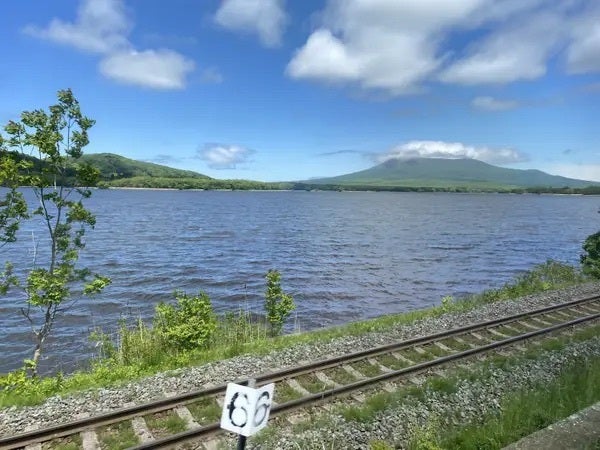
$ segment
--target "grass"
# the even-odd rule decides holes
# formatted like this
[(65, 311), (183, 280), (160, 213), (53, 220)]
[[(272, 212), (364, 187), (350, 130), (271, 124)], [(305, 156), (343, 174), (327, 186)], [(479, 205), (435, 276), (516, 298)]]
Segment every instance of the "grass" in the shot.
[(391, 355), (387, 354), (385, 355), (381, 355), (376, 358), (379, 363), (383, 366), (392, 370), (398, 370), (408, 366), (409, 364), (396, 358)]
[(594, 443), (589, 445), (590, 446), (586, 446), (584, 450), (600, 450), (600, 440), (599, 440), (595, 442)]
[(325, 370), (324, 373), (332, 380), (337, 383), (341, 385), (346, 385), (355, 382), (357, 379), (351, 374), (347, 371), (340, 367), (336, 367), (329, 369)]
[[(341, 414), (347, 421), (368, 422), (372, 420), (377, 413), (389, 407), (390, 403), (390, 397), (388, 393), (379, 393), (367, 398), (365, 402), (359, 406), (349, 406), (341, 408)], [(398, 399), (398, 393), (394, 394), (394, 398)]]
[(284, 403), (288, 401), (294, 400), (302, 397), (302, 394), (298, 392), (286, 383), (278, 383), (276, 386), (276, 391), (274, 397), (278, 403)]
[(181, 418), (171, 411), (163, 412), (144, 417), (148, 427), (153, 436), (157, 438), (163, 436), (175, 434), (186, 430), (186, 424), (185, 420)]
[(77, 450), (82, 448), (82, 440), (79, 435), (75, 435), (67, 438), (61, 438), (55, 439), (49, 442), (42, 444), (42, 450)]
[(451, 338), (440, 342), (444, 343), (443, 344), (452, 349), (459, 352), (461, 351), (465, 351), (471, 349), (471, 346), (467, 343), (465, 339), (462, 339), (462, 342), (459, 341)]
[(196, 402), (186, 405), (186, 406), (196, 421), (201, 425), (211, 423), (220, 419), (221, 415), (222, 409), (218, 404), (214, 398), (206, 398)]
[(433, 359), (432, 355), (425, 353), (421, 353), (411, 348), (400, 350), (396, 352), (414, 363), (418, 363), (427, 361)]
[(317, 393), (328, 389), (332, 387), (331, 385), (325, 383), (318, 379), (315, 375), (311, 374), (306, 374), (308, 375), (303, 375), (297, 378), (298, 383), (305, 389), (311, 393)]
[(118, 450), (128, 448), (139, 444), (139, 440), (133, 430), (129, 421), (127, 421), (101, 428), (99, 432), (99, 441), (103, 450)]
[[(219, 320), (213, 339), (207, 346), (187, 351), (166, 351), (152, 336), (151, 329), (139, 320), (131, 327), (122, 324), (115, 345), (105, 333), (97, 333), (95, 337), (103, 351), (88, 370), (79, 371), (68, 376), (57, 375), (36, 380), (24, 379), (15, 372), (0, 377), (0, 407), (38, 404), (53, 395), (70, 393), (92, 388), (116, 386), (163, 371), (202, 364), (243, 354), (262, 355), (294, 345), (326, 342), (339, 337), (361, 335), (372, 332), (381, 332), (427, 318), (440, 316), (446, 313), (468, 311), (485, 304), (517, 298), (526, 295), (578, 284), (588, 280), (576, 268), (552, 261), (548, 261), (519, 276), (513, 281), (498, 289), (487, 290), (480, 294), (459, 300), (446, 297), (442, 305), (400, 314), (395, 314), (306, 333), (286, 335), (270, 338), (264, 324), (258, 323), (244, 311), (228, 315)], [(424, 360), (420, 354), (410, 353), (405, 356), (416, 362)], [(116, 351), (111, 353), (111, 344)]]
[(374, 440), (369, 443), (369, 450), (394, 450), (394, 448), (383, 441), (379, 440)]
[(435, 357), (439, 357), (447, 355), (450, 353), (437, 346), (433, 344), (429, 344), (422, 347), (428, 353), (435, 356)]
[(350, 364), (356, 371), (363, 375), (367, 377), (374, 377), (381, 374), (382, 372), (379, 366), (363, 360)]

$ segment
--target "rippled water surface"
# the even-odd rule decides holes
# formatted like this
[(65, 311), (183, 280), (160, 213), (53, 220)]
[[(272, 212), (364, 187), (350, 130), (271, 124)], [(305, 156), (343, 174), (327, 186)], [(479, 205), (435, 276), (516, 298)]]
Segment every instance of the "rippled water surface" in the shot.
[[(174, 290), (207, 291), (218, 311), (245, 309), (260, 312), (266, 270), (276, 268), (282, 272), (284, 289), (293, 294), (297, 305), (296, 328), (309, 329), (433, 305), (448, 293), (456, 296), (502, 285), (516, 274), (550, 258), (577, 265), (582, 241), (598, 228), (599, 197), (527, 195), (338, 192), (226, 192), (111, 190), (95, 192), (87, 204), (97, 217), (97, 228), (90, 232), (81, 261), (95, 271), (111, 277), (114, 283), (96, 298), (81, 300), (63, 317), (58, 320), (44, 366), (68, 369), (93, 351), (87, 337), (92, 327), (114, 328), (120, 316), (150, 318), (157, 302), (170, 299)], [(23, 358), (30, 357), (32, 343), (26, 321), (18, 312), (23, 300), (15, 292), (2, 300), (0, 308), (0, 372), (19, 366)], [(32, 234), (39, 240), (43, 234), (33, 222), (22, 228), (20, 244), (1, 248), (0, 263), (9, 259), (22, 268), (31, 263)], [(43, 257), (43, 240), (38, 250)]]

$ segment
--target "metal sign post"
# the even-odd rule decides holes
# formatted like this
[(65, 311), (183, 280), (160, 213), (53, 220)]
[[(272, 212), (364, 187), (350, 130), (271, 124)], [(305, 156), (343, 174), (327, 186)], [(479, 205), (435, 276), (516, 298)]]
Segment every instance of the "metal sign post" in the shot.
[[(240, 433), (238, 437), (237, 450), (245, 450), (246, 446), (247, 436), (244, 435)], [(248, 382), (247, 386), (250, 388), (254, 388), (256, 384), (256, 380), (253, 378), (248, 380)]]

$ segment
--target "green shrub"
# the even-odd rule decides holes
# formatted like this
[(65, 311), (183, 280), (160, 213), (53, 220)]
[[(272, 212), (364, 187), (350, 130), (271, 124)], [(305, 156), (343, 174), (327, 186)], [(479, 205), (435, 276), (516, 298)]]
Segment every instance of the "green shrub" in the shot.
[(583, 245), (583, 249), (586, 253), (581, 256), (581, 261), (583, 273), (595, 278), (600, 278), (600, 232), (588, 236)]
[(22, 368), (5, 374), (0, 375), (0, 407), (4, 406), (4, 400), (8, 398), (21, 398), (25, 403), (30, 402), (37, 402), (61, 390), (64, 386), (65, 379), (62, 373), (58, 372), (55, 376), (46, 378), (34, 377), (27, 376), (27, 365)]
[(156, 306), (154, 324), (154, 329), (164, 338), (166, 342), (175, 348), (189, 350), (207, 345), (216, 329), (217, 323), (209, 297), (201, 291), (197, 296), (189, 296), (183, 292), (176, 292), (177, 305), (167, 304), (162, 302)]
[(283, 325), (291, 313), (295, 308), (295, 304), (291, 295), (284, 293), (281, 287), (281, 274), (276, 270), (269, 270), (266, 275), (266, 280), (267, 286), (265, 296), (265, 302), (266, 318), (270, 326), (272, 335), (275, 336), (281, 334)]
[(18, 393), (25, 391), (34, 383), (36, 382), (36, 380), (28, 377), (24, 368), (23, 368), (0, 376), (0, 390), (11, 391)]
[(441, 306), (443, 311), (448, 313), (451, 309), (452, 305), (455, 301), (454, 297), (450, 295), (447, 295), (441, 298)]

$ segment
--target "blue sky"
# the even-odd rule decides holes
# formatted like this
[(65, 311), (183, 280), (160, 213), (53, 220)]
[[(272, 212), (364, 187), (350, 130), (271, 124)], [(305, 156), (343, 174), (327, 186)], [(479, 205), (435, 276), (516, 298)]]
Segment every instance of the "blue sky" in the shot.
[(366, 168), (392, 157), (469, 157), (512, 168), (538, 168), (554, 174), (600, 181), (600, 2), (592, 0), (208, 0), (194, 2), (181, 0), (19, 0), (5, 4), (1, 18), (0, 123), (17, 118), (21, 111), (52, 105), (57, 89), (72, 88), (85, 114), (97, 121), (90, 134), (89, 153), (111, 152), (134, 158), (197, 171), (218, 178), (243, 178), (259, 180), (294, 180), (342, 174)]

